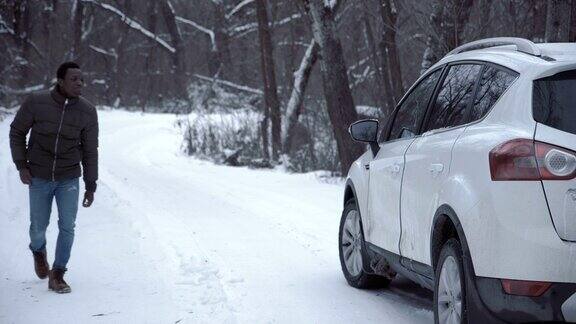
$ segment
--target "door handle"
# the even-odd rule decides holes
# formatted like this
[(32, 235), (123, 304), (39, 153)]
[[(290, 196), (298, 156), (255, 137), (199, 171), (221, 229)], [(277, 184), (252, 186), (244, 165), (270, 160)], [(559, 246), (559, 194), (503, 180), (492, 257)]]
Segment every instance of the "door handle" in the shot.
[(431, 164), (428, 169), (429, 171), (433, 177), (438, 175), (443, 172), (444, 168), (444, 165), (440, 163), (438, 164)]
[(387, 167), (386, 169), (389, 173), (394, 174), (396, 174), (400, 172), (401, 168), (401, 166), (397, 163)]

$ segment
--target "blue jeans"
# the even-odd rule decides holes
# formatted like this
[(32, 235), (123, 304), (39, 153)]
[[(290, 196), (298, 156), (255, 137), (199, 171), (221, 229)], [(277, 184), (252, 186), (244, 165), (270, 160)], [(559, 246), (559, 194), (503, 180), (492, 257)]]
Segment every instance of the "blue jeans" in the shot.
[(79, 189), (79, 178), (59, 181), (51, 181), (38, 178), (33, 178), (29, 189), (30, 211), (30, 227), (29, 232), (31, 242), (29, 246), (32, 251), (37, 252), (46, 251), (46, 237), (45, 233), (49, 223), (53, 200), (55, 197), (58, 210), (58, 224), (59, 232), (57, 240), (55, 257), (53, 268), (65, 270), (69, 259), (74, 238), (74, 233), (75, 221), (78, 209)]

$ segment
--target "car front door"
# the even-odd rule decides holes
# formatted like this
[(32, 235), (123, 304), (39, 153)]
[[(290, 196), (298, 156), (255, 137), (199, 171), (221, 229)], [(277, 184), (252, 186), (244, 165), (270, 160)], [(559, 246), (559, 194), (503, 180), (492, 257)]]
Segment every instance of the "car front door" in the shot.
[(449, 176), (451, 161), (451, 153), (455, 142), (465, 129), (464, 125), (467, 120), (479, 77), (483, 66), (478, 64), (455, 64), (448, 67), (442, 82), (432, 103), (423, 126), (423, 134), (412, 142), (405, 155), (405, 166), (401, 197), (401, 220), (402, 230), (400, 242), (400, 254), (404, 257), (427, 265), (431, 265), (429, 252), (430, 232), (435, 211), (443, 202), (439, 200), (440, 193)]
[(400, 192), (402, 177), (404, 169), (404, 154), (414, 140), (418, 129), (425, 115), (428, 104), (440, 77), (442, 69), (437, 69), (422, 78), (403, 100), (397, 109), (392, 124), (389, 136), (380, 136), (387, 140), (380, 144), (380, 150), (373, 160), (369, 164), (369, 173), (368, 216), (363, 223), (366, 241), (386, 250), (399, 254), (400, 224), (399, 212)]

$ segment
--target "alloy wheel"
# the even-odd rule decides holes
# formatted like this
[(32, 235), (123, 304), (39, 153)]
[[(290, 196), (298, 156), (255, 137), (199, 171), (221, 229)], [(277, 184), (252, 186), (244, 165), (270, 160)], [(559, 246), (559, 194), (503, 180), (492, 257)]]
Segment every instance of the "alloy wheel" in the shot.
[(462, 291), (460, 274), (456, 260), (453, 256), (448, 256), (442, 265), (438, 286), (438, 317), (440, 323), (453, 324), (457, 324), (461, 323), (462, 313)]
[(363, 268), (362, 257), (362, 237), (359, 213), (355, 210), (350, 210), (346, 216), (346, 218), (342, 233), (341, 247), (347, 271), (348, 271), (351, 276), (355, 277), (361, 274)]

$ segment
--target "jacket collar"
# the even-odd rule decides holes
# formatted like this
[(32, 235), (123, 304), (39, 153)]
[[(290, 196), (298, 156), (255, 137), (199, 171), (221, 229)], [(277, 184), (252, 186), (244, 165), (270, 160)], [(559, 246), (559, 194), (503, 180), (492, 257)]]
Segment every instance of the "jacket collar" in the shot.
[[(66, 98), (63, 94), (62, 95), (58, 89), (58, 85), (56, 85), (51, 91), (51, 96), (58, 104), (63, 105), (65, 102)], [(78, 102), (79, 100), (79, 98), (77, 97), (75, 98), (68, 98), (68, 105), (74, 104)]]

